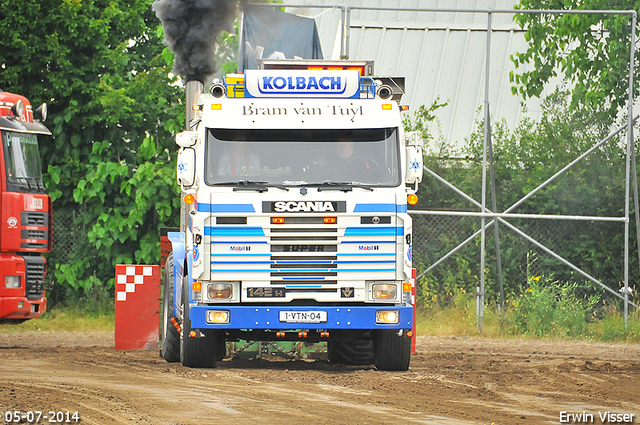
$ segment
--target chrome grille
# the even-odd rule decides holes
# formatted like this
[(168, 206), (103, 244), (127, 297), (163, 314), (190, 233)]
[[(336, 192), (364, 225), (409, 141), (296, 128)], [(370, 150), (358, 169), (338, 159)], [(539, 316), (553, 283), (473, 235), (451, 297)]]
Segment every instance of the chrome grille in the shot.
[[(282, 228), (272, 228), (270, 233), (271, 247), (271, 285), (278, 285), (286, 284), (289, 292), (301, 292), (311, 290), (315, 292), (336, 292), (334, 288), (318, 288), (317, 285), (337, 284), (337, 251), (338, 229), (334, 227), (311, 228), (307, 227), (284, 227)], [(292, 284), (301, 287), (291, 288)], [(314, 285), (314, 289), (306, 288)], [(333, 276), (333, 280), (327, 280)]]

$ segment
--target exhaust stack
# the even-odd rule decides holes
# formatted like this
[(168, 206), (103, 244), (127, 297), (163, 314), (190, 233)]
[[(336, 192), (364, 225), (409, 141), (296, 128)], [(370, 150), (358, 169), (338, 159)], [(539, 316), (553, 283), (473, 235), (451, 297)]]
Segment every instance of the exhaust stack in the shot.
[(195, 112), (193, 109), (193, 105), (197, 103), (199, 96), (203, 93), (204, 87), (203, 83), (197, 80), (188, 80), (185, 85), (186, 99), (186, 111), (185, 130), (191, 130), (190, 122), (195, 118)]

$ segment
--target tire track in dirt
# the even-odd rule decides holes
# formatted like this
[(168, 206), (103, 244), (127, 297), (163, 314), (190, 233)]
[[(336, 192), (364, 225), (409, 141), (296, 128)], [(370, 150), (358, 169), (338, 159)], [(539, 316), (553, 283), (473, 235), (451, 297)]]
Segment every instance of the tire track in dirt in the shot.
[[(76, 342), (72, 334), (37, 333), (31, 347), (28, 334), (8, 342), (0, 332), (0, 409), (32, 410), (39, 406), (53, 410), (78, 410), (85, 424), (109, 424), (198, 425), (221, 422), (239, 424), (308, 424), (377, 424), (420, 423), (443, 425), (559, 423), (559, 411), (587, 412), (608, 411), (640, 414), (640, 344), (596, 344), (555, 341), (503, 341), (472, 338), (420, 338), (409, 372), (381, 372), (370, 366), (358, 367), (329, 364), (325, 358), (313, 361), (276, 358), (253, 360), (225, 360), (215, 369), (191, 369), (161, 360), (156, 352), (118, 352), (113, 349), (112, 333), (97, 339), (85, 334)], [(19, 348), (7, 348), (10, 343)]]
[[(81, 423), (90, 425), (94, 424), (98, 425), (102, 424), (106, 421), (116, 424), (131, 424), (126, 420), (120, 419), (121, 414), (115, 415), (103, 409), (96, 407), (96, 403), (105, 404), (105, 400), (99, 400), (100, 396), (97, 394), (92, 394), (89, 403), (84, 403), (77, 400), (82, 399), (86, 399), (88, 396), (86, 386), (79, 390), (73, 390), (73, 387), (63, 386), (65, 384), (50, 384), (42, 382), (34, 383), (15, 381), (14, 379), (13, 384), (18, 391), (26, 392), (39, 393), (45, 391), (49, 397), (55, 400), (55, 405), (39, 406), (30, 405), (22, 408), (14, 407), (6, 410), (13, 410), (32, 411), (37, 410), (47, 414), (51, 411), (76, 412), (84, 412), (80, 414)], [(100, 415), (100, 419), (92, 419)], [(118, 406), (122, 401), (117, 401)]]

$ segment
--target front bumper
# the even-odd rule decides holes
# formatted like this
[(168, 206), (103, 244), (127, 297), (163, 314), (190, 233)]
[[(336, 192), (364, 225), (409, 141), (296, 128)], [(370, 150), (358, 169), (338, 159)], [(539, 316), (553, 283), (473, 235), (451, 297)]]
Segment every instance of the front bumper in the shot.
[(47, 306), (45, 297), (37, 298), (39, 299), (30, 300), (24, 297), (0, 297), (0, 320), (9, 319), (14, 320), (18, 319), (18, 320), (39, 318), (46, 310)]
[[(190, 310), (191, 327), (197, 329), (269, 329), (276, 330), (299, 329), (410, 329), (413, 325), (413, 306), (384, 306), (380, 305), (364, 306), (348, 306), (332, 307), (312, 306), (307, 307), (303, 306), (288, 307), (284, 306), (241, 306), (227, 305), (203, 306), (191, 305)], [(327, 312), (327, 320), (319, 323), (299, 322), (290, 322), (280, 321), (280, 312), (297, 312)], [(398, 310), (399, 319), (397, 324), (376, 324), (376, 313), (382, 310)], [(229, 311), (229, 323), (223, 324), (211, 324), (206, 321), (207, 310)]]

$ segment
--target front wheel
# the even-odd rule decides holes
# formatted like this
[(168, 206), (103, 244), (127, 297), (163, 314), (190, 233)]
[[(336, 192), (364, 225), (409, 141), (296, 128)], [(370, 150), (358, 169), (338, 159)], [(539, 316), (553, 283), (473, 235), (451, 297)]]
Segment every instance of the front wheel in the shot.
[[(183, 282), (181, 307), (182, 311), (181, 330), (180, 336), (181, 340), (180, 349), (180, 361), (183, 366), (195, 368), (211, 368), (215, 367), (216, 359), (220, 357), (220, 335), (216, 332), (206, 331), (201, 334), (198, 330), (194, 330), (191, 326), (191, 321), (189, 315), (189, 292), (190, 280), (189, 276), (185, 276)], [(193, 330), (196, 336), (191, 335)], [(224, 336), (222, 340), (224, 344)]]
[(379, 370), (394, 371), (405, 371), (409, 368), (411, 349), (411, 340), (404, 331), (399, 332), (396, 330), (380, 330), (376, 332), (374, 343), (374, 349), (375, 365)]
[(176, 362), (180, 360), (180, 334), (171, 321), (173, 317), (174, 293), (174, 281), (173, 258), (173, 253), (170, 253), (166, 261), (165, 270), (163, 292), (162, 338), (161, 355), (167, 362)]
[(357, 365), (366, 365), (374, 363), (374, 350), (373, 341), (369, 340), (356, 339), (354, 340), (342, 340), (337, 339), (327, 341), (327, 352), (329, 361), (334, 364)]

